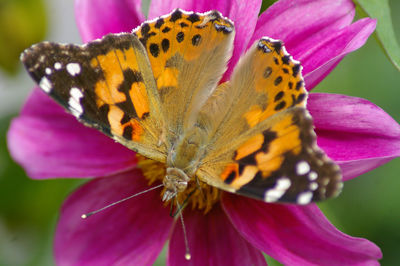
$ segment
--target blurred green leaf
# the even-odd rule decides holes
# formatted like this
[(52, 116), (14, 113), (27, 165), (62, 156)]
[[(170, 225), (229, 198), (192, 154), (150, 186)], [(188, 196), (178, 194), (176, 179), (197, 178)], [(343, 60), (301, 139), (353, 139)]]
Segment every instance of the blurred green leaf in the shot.
[(276, 0), (263, 0), (262, 3), (262, 5), (260, 11), (260, 15), (273, 4), (278, 1)]
[(16, 73), (19, 63), (19, 55), (23, 50), (32, 44), (40, 41), (44, 38), (47, 22), (45, 9), (43, 0), (16, 0), (12, 1), (0, 1), (0, 68), (1, 68), (10, 74)]
[(377, 20), (376, 36), (379, 42), (385, 53), (394, 66), (400, 71), (400, 47), (396, 39), (395, 33), (393, 27), (390, 10), (389, 1), (387, 0), (354, 0), (355, 3), (360, 7), (362, 15), (365, 15), (372, 18), (376, 18)]

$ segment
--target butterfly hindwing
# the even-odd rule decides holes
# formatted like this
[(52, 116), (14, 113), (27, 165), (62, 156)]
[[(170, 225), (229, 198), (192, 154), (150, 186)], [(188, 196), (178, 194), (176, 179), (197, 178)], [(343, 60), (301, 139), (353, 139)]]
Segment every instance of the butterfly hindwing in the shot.
[(136, 36), (131, 34), (121, 34), (117, 35), (107, 35), (103, 39), (92, 42), (86, 45), (61, 44), (45, 42), (33, 46), (25, 51), (22, 56), (22, 61), (30, 74), (44, 92), (51, 96), (72, 114), (85, 124), (98, 129), (126, 146), (156, 160), (165, 161), (166, 154), (165, 147), (158, 145), (164, 123), (155, 83), (145, 50)]
[(229, 82), (221, 84), (210, 98), (200, 113), (199, 123), (210, 132), (210, 150), (203, 160), (198, 175), (201, 180), (228, 191), (235, 192), (269, 202), (289, 202), (303, 204), (335, 196), (341, 190), (341, 177), (339, 169), (317, 146), (311, 118), (305, 107), (307, 93), (304, 87), (300, 64), (294, 60), (286, 52), (281, 42), (267, 38), (263, 38), (254, 44), (238, 63)]

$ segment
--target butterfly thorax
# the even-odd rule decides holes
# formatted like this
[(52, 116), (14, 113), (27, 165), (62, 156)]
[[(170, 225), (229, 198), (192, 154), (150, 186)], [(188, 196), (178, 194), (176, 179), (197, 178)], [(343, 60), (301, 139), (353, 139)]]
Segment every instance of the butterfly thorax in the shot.
[(173, 145), (168, 155), (167, 162), (167, 173), (163, 180), (163, 183), (166, 189), (163, 197), (163, 201), (167, 201), (177, 195), (176, 194), (185, 190), (189, 181), (193, 178), (199, 166), (199, 163), (204, 155), (206, 139), (207, 136), (203, 129), (195, 126), (185, 134), (178, 138)]

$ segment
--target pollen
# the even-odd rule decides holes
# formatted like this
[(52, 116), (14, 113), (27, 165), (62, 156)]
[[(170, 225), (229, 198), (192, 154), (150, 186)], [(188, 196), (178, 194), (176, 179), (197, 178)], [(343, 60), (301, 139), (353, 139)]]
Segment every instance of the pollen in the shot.
[[(177, 195), (177, 199), (180, 205), (184, 204), (188, 207), (190, 207), (194, 210), (204, 211), (204, 215), (205, 214), (210, 211), (215, 203), (219, 202), (220, 198), (221, 190), (218, 189), (203, 182), (196, 177), (193, 177), (189, 182), (187, 187), (185, 191), (181, 192)], [(162, 182), (166, 174), (166, 164), (152, 160), (138, 154), (137, 153), (138, 162), (138, 166), (142, 171), (150, 186), (151, 184), (158, 182)], [(165, 188), (161, 191), (160, 197), (162, 198), (165, 192)]]

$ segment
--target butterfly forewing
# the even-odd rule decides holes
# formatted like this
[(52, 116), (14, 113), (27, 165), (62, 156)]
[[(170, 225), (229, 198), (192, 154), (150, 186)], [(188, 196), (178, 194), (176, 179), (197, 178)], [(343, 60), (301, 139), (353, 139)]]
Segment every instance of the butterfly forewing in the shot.
[(147, 50), (159, 92), (167, 123), (169, 131), (175, 134), (168, 134), (170, 146), (175, 140), (177, 135), (183, 135), (192, 128), (201, 107), (215, 88), (226, 69), (227, 63), (231, 55), (234, 36), (234, 27), (231, 21), (225, 18), (217, 11), (212, 11), (201, 14), (192, 12), (187, 12), (177, 9), (170, 14), (142, 24), (135, 32)]
[(128, 147), (158, 161), (165, 161), (166, 153), (165, 147), (157, 145), (163, 130), (163, 115), (159, 104), (158, 93), (145, 50), (136, 36), (131, 34), (120, 34), (118, 35), (109, 35), (100, 40), (84, 45), (61, 44), (44, 42), (31, 47), (23, 53), (22, 60), (27, 70), (43, 91), (55, 99), (68, 111), (88, 126), (94, 127)]

